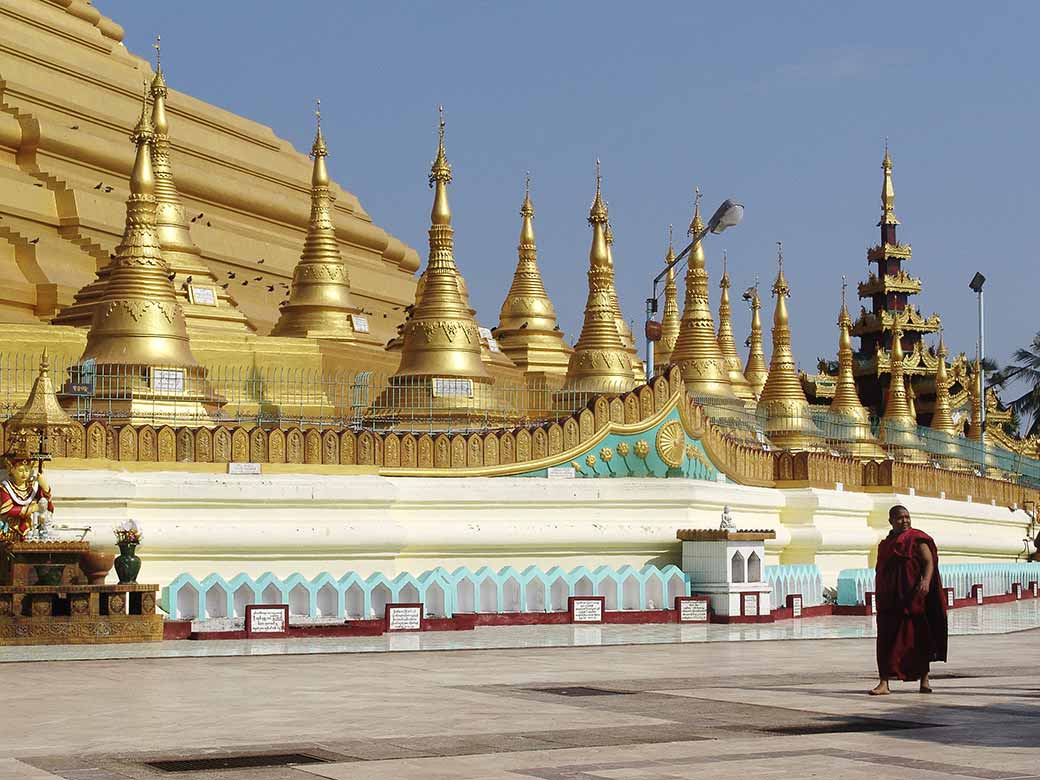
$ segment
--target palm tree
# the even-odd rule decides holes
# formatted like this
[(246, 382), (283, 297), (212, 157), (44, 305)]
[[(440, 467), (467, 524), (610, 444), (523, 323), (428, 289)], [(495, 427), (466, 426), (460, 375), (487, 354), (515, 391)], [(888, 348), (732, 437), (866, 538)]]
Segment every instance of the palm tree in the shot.
[(993, 375), (990, 385), (1004, 388), (1013, 383), (1025, 383), (1026, 389), (1022, 394), (1005, 404), (1022, 419), (1032, 419), (1025, 436), (1033, 436), (1040, 433), (1040, 332), (1038, 332), (1028, 347), (1017, 349), (1012, 357), (1012, 362)]

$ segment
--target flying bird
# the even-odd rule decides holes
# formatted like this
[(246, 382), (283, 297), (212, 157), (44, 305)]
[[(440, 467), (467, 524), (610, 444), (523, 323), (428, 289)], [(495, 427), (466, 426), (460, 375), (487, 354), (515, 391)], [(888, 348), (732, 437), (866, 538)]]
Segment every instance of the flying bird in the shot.
[(273, 285), (269, 285), (268, 284), (267, 289), (269, 292), (273, 292), (275, 290), (275, 286)]
[(98, 190), (102, 188), (103, 186), (103, 182), (99, 182), (93, 189)]
[(233, 279), (236, 277), (236, 273), (234, 272), (228, 272), (227, 275), (229, 279)]

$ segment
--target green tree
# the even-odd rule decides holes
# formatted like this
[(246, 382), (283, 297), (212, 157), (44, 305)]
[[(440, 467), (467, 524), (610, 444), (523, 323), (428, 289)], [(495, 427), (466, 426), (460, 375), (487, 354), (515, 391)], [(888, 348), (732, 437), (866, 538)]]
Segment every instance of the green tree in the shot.
[(1019, 396), (1007, 402), (1006, 406), (1012, 410), (1020, 420), (1030, 421), (1026, 436), (1032, 436), (1040, 433), (1040, 332), (1038, 332), (1028, 347), (1017, 349), (1012, 357), (1012, 362), (994, 374), (989, 385), (1004, 388), (1013, 385), (1017, 387), (1024, 385), (1025, 389)]

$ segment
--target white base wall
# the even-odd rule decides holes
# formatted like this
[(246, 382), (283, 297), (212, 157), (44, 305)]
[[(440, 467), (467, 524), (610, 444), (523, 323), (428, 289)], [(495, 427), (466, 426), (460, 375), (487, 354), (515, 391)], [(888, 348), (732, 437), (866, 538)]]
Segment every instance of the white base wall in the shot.
[(591, 479), (477, 478), (455, 479), (389, 478), (371, 475), (288, 474), (243, 476), (190, 472), (133, 472), (48, 469), (60, 524), (93, 526), (88, 539), (99, 546), (113, 543), (112, 526), (127, 517), (137, 520), (143, 528), (141, 581), (165, 585), (185, 571), (200, 579), (215, 571), (228, 578), (240, 573), (314, 576), (318, 574), (420, 572), (435, 566), (543, 566), (680, 564), (681, 544), (674, 535), (679, 528), (718, 528), (723, 505), (728, 505), (738, 527), (775, 530), (777, 537), (766, 542), (766, 563), (817, 563), (830, 587), (842, 568), (872, 566), (877, 542), (888, 532), (887, 511), (894, 502), (907, 505), (916, 526), (935, 536), (943, 562), (1016, 559), (1022, 552), (1028, 521), (1024, 513), (1003, 507), (910, 496), (807, 489), (780, 490), (683, 479)]

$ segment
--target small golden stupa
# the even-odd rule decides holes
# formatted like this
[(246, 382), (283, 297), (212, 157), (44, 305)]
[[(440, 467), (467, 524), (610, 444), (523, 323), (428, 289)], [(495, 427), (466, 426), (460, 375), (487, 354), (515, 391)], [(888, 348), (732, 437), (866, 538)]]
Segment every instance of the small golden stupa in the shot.
[[(679, 366), (689, 394), (712, 407), (739, 407), (743, 404), (735, 395), (729, 381), (729, 370), (719, 350), (709, 298), (705, 254), (700, 241), (690, 250), (686, 280), (685, 301), (680, 330), (671, 355), (671, 363)], [(700, 212), (701, 194), (698, 188), (696, 192), (694, 214), (688, 232), (692, 238), (705, 229)]]
[(172, 419), (209, 418), (206, 411), (189, 403), (202, 401), (206, 395), (206, 373), (191, 352), (184, 314), (172, 284), (172, 274), (161, 253), (156, 231), (155, 178), (150, 155), (155, 132), (148, 118), (146, 90), (139, 122), (130, 139), (137, 145), (126, 208), (126, 223), (122, 239), (115, 251), (102, 298), (94, 308), (93, 318), (80, 362), (91, 361), (98, 367), (94, 397), (123, 408), (132, 420), (139, 412), (150, 417), (166, 415)]
[(860, 401), (853, 374), (853, 354), (851, 338), (852, 321), (846, 305), (846, 282), (843, 276), (842, 291), (842, 301), (838, 324), (839, 329), (838, 374), (834, 395), (827, 414), (827, 442), (841, 453), (859, 459), (884, 459), (886, 454), (873, 435), (870, 423), (870, 414)]
[(949, 391), (951, 383), (947, 373), (946, 362), (947, 351), (941, 331), (937, 352), (938, 363), (935, 376), (935, 398), (930, 428), (933, 452), (937, 457), (939, 464), (946, 468), (965, 468), (966, 464), (962, 457), (962, 449), (959, 443), (961, 431), (953, 419)]
[(917, 421), (908, 401), (904, 371), (904, 354), (902, 345), (903, 329), (903, 317), (896, 314), (893, 318), (892, 329), (892, 345), (890, 353), (890, 380), (885, 411), (880, 423), (878, 439), (889, 453), (901, 460), (912, 462), (926, 462), (928, 458), (924, 449), (924, 444), (917, 432)]
[(559, 384), (566, 375), (569, 357), (573, 350), (564, 340), (564, 335), (559, 326), (553, 304), (546, 292), (538, 266), (533, 219), (535, 214), (530, 195), (530, 176), (525, 183), (525, 194), (520, 213), (522, 219), (518, 249), (518, 261), (511, 286), (501, 307), (499, 323), (494, 333), (502, 352), (531, 379), (540, 377)]
[(57, 399), (49, 371), (49, 359), (45, 348), (42, 355), (38, 375), (33, 384), (26, 402), (5, 423), (6, 433), (11, 434), (18, 431), (35, 432), (45, 438), (52, 432), (60, 432), (75, 426), (75, 422), (67, 415)]
[(723, 256), (723, 273), (719, 284), (721, 291), (719, 310), (719, 324), (717, 336), (718, 347), (721, 355), (727, 366), (729, 380), (734, 394), (744, 402), (754, 402), (757, 398), (744, 374), (742, 362), (737, 351), (733, 334), (729, 291), (731, 284), (728, 274), (728, 257), (724, 251)]
[(569, 406), (573, 402), (583, 406), (585, 402), (575, 394), (618, 394), (630, 391), (635, 385), (630, 355), (623, 342), (616, 322), (614, 268), (610, 261), (605, 236), (608, 213), (601, 196), (601, 176), (597, 159), (596, 191), (588, 219), (593, 231), (588, 276), (588, 293), (582, 330), (569, 361), (567, 375), (559, 397), (560, 406)]
[(761, 304), (757, 281), (755, 285), (744, 295), (750, 297), (750, 301), (752, 316), (750, 333), (747, 343), (749, 349), (748, 358), (745, 366), (744, 375), (757, 400), (760, 396), (768, 378), (768, 369), (764, 356), (761, 318), (760, 314)]
[(515, 416), (515, 412), (505, 409), (497, 400), (493, 391), (493, 380), (481, 358), (481, 342), (478, 326), (463, 294), (454, 257), (454, 238), (447, 188), (452, 179), (452, 170), (445, 153), (443, 108), (441, 109), (438, 150), (429, 174), (429, 185), (435, 190), (429, 233), (429, 257), (421, 291), (402, 330), (400, 365), (386, 387), (365, 414), (375, 422), (386, 427), (405, 426), (416, 423), (444, 426), (477, 426)]
[[(616, 324), (623, 343), (629, 355), (633, 373), (633, 378), (636, 385), (646, 383), (646, 374), (644, 365), (640, 358), (634, 335), (621, 310), (615, 283), (612, 289), (612, 303)], [(604, 233), (607, 250), (607, 255), (611, 268), (615, 269), (613, 253), (614, 236), (611, 223), (608, 218)], [(609, 202), (606, 206), (609, 212)], [(612, 270), (612, 276), (616, 275)]]
[(790, 294), (790, 289), (783, 272), (782, 245), (778, 241), (778, 274), (772, 289), (777, 299), (772, 332), (773, 349), (768, 378), (760, 396), (757, 407), (759, 412), (765, 419), (763, 425), (765, 434), (776, 447), (791, 450), (817, 449), (822, 435), (812, 418), (809, 404), (796, 372), (791, 347), (791, 339), (786, 299)]
[(316, 110), (316, 132), (311, 151), (313, 162), (311, 182), (311, 209), (306, 238), (300, 259), (295, 267), (288, 301), (283, 307), (270, 335), (305, 338), (319, 338), (348, 342), (358, 341), (354, 318), (360, 316), (360, 309), (352, 302), (349, 275), (340, 253), (332, 217), (333, 200), (326, 160), (328, 149), (322, 134), (319, 99)]
[(665, 263), (667, 268), (664, 291), (664, 303), (661, 327), (661, 336), (656, 345), (654, 353), (655, 374), (664, 374), (671, 361), (671, 356), (680, 331), (681, 317), (678, 306), (674, 267), (669, 267), (675, 259), (672, 235), (672, 226), (669, 224), (669, 240)]

